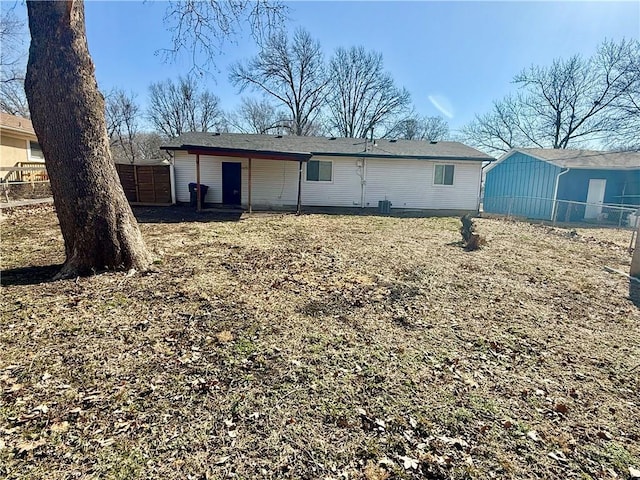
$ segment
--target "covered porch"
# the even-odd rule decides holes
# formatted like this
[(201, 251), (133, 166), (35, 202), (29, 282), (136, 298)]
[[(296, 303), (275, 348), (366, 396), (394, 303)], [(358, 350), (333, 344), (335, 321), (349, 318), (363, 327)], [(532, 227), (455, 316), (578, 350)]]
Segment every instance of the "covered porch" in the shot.
[(207, 157), (215, 157), (221, 159), (221, 177), (220, 184), (222, 205), (242, 205), (243, 165), (246, 164), (246, 209), (251, 213), (253, 208), (254, 198), (253, 192), (255, 179), (253, 170), (255, 161), (282, 162), (290, 164), (294, 161), (297, 165), (296, 213), (301, 213), (301, 191), (302, 185), (303, 163), (308, 162), (313, 154), (304, 152), (283, 152), (233, 148), (207, 147), (192, 145), (184, 145), (183, 147), (194, 160), (195, 174), (195, 183), (196, 211), (202, 211), (204, 197), (202, 179), (203, 164), (207, 162)]

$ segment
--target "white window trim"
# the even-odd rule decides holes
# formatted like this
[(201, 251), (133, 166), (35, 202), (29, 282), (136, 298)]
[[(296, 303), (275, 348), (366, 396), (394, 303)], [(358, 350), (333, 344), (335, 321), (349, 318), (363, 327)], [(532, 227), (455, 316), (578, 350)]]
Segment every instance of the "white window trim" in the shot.
[[(443, 187), (450, 188), (455, 186), (456, 174), (456, 165), (451, 163), (436, 163), (438, 164), (434, 164), (433, 173), (433, 186), (438, 187)], [(453, 166), (454, 168), (453, 175), (452, 184), (438, 183), (436, 183), (436, 167), (438, 166)]]
[(318, 159), (313, 161), (323, 162), (327, 162), (331, 163), (331, 181), (321, 180), (307, 180), (307, 168), (308, 162), (305, 162), (304, 165), (303, 179), (304, 183), (313, 184), (334, 184), (334, 160), (322, 160)]
[[(30, 162), (44, 162), (44, 156), (42, 157), (38, 157), (36, 158), (32, 157), (31, 144), (32, 140), (26, 140), (27, 150), (27, 161)], [(34, 142), (39, 143), (37, 140)]]

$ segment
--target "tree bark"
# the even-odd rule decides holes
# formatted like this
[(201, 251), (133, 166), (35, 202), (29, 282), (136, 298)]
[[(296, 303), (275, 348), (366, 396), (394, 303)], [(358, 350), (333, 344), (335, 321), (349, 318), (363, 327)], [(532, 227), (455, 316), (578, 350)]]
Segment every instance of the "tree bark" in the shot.
[(84, 4), (74, 0), (62, 2), (27, 1), (31, 41), (25, 86), (33, 124), (46, 161), (56, 210), (65, 244), (66, 260), (57, 278), (66, 278), (107, 269), (131, 269), (145, 270), (149, 267), (151, 259), (121, 185), (110, 152), (104, 112), (104, 99), (98, 89), (85, 35)]

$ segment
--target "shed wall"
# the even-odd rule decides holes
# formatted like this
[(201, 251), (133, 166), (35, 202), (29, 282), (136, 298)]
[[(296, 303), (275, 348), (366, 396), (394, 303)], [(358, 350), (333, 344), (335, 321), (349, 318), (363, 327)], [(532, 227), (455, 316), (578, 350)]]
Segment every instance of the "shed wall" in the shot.
[(520, 152), (516, 152), (486, 173), (483, 208), (485, 212), (495, 213), (510, 214), (540, 219), (550, 219), (552, 215), (554, 190), (557, 176), (563, 169)]

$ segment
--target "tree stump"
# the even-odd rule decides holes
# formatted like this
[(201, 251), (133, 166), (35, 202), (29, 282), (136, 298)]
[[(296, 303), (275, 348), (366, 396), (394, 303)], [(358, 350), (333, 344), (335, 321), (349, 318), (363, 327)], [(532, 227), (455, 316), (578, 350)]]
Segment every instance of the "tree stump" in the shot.
[(473, 221), (469, 215), (465, 215), (461, 217), (462, 227), (460, 228), (460, 232), (463, 238), (464, 249), (467, 251), (471, 251), (479, 249), (485, 242), (484, 238), (481, 235), (474, 231), (475, 227)]

